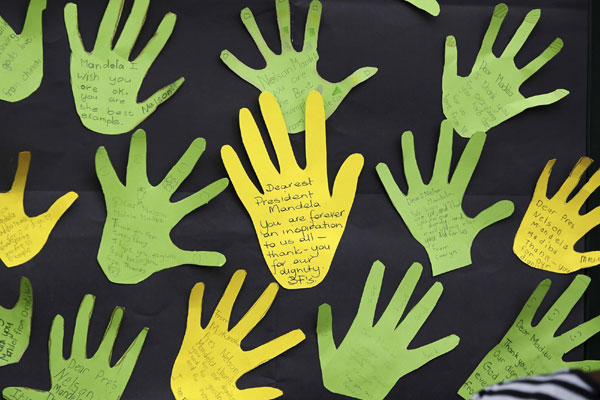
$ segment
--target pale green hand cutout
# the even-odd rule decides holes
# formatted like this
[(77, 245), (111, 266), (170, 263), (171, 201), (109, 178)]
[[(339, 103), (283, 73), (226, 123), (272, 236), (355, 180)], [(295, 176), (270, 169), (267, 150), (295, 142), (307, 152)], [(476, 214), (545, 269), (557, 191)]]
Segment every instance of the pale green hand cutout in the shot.
[(89, 359), (87, 353), (87, 339), (89, 325), (96, 297), (88, 294), (83, 299), (76, 320), (70, 357), (65, 360), (63, 355), (64, 329), (64, 320), (61, 315), (57, 315), (52, 324), (49, 342), (49, 362), (51, 381), (51, 389), (47, 391), (20, 387), (9, 387), (3, 390), (2, 394), (5, 400), (31, 400), (88, 399), (117, 400), (121, 398), (135, 366), (146, 337), (148, 328), (144, 328), (138, 335), (127, 351), (114, 366), (110, 366), (113, 348), (123, 315), (123, 308), (117, 306), (112, 314), (110, 322), (102, 340), (95, 354)]
[(600, 315), (558, 336), (554, 335), (583, 294), (590, 283), (590, 278), (583, 275), (577, 275), (570, 285), (534, 327), (532, 321), (551, 284), (549, 278), (542, 281), (533, 293), (500, 343), (491, 349), (457, 393), (466, 400), (476, 393), (488, 386), (507, 380), (546, 374), (562, 369), (580, 369), (586, 372), (600, 370), (600, 360), (589, 360), (570, 362), (563, 361), (563, 356), (586, 341), (600, 331)]
[(17, 304), (11, 309), (6, 309), (0, 306), (0, 367), (11, 364), (18, 363), (26, 350), (29, 344), (31, 329), (31, 324), (33, 300), (33, 293), (30, 281), (26, 278), (22, 276), (20, 287), (20, 295)]
[(4, 19), (0, 17), (0, 99), (9, 102), (15, 102), (25, 99), (38, 89), (41, 83), (43, 75), (43, 42), (42, 15), (46, 7), (46, 0), (30, 0), (28, 9), (22, 32), (17, 35)]
[(450, 171), (452, 152), (453, 131), (450, 122), (446, 120), (441, 123), (440, 136), (432, 178), (427, 185), (423, 182), (416, 159), (412, 132), (406, 131), (402, 137), (402, 149), (405, 174), (409, 192), (404, 195), (397, 185), (386, 164), (382, 163), (377, 165), (376, 170), (394, 206), (415, 238), (426, 250), (429, 256), (434, 276), (470, 265), (472, 243), (479, 232), (492, 224), (510, 216), (514, 210), (514, 204), (507, 200), (500, 201), (480, 213), (474, 218), (467, 216), (462, 209), (462, 203), (467, 187), (477, 165), (487, 136), (480, 132), (473, 135), (467, 145), (451, 178)]
[(500, 57), (494, 55), (492, 48), (501, 25), (508, 11), (506, 4), (501, 3), (495, 7), (491, 22), (483, 40), (482, 45), (470, 75), (465, 77), (457, 76), (457, 47), (455, 38), (449, 35), (446, 40), (445, 61), (443, 72), (443, 110), (445, 115), (452, 123), (456, 131), (463, 137), (470, 137), (477, 132), (485, 132), (529, 108), (554, 103), (570, 93), (564, 89), (558, 89), (550, 93), (525, 98), (519, 91), (520, 86), (556, 55), (563, 47), (563, 41), (557, 38), (544, 52), (521, 69), (516, 68), (514, 59), (528, 38), (540, 18), (541, 11), (536, 9), (529, 12)]
[(278, 26), (281, 40), (281, 54), (276, 54), (270, 49), (261, 34), (250, 8), (244, 8), (241, 12), (241, 19), (266, 62), (266, 67), (258, 70), (249, 67), (242, 63), (228, 49), (221, 52), (221, 60), (236, 74), (263, 92), (270, 92), (274, 94), (281, 108), (289, 133), (297, 133), (305, 130), (305, 103), (310, 92), (316, 90), (320, 92), (323, 98), (325, 109), (325, 117), (329, 118), (348, 94), (354, 87), (370, 78), (377, 72), (377, 68), (371, 67), (360, 68), (341, 82), (331, 83), (320, 77), (317, 71), (317, 62), (319, 58), (317, 51), (317, 44), (322, 6), (318, 0), (312, 0), (308, 14), (302, 51), (296, 51), (292, 45), (289, 0), (275, 0)]
[(186, 264), (205, 266), (222, 266), (225, 262), (225, 257), (220, 253), (208, 251), (185, 251), (176, 246), (170, 238), (170, 232), (186, 215), (206, 204), (224, 190), (229, 182), (227, 178), (220, 179), (185, 199), (172, 203), (170, 199), (174, 193), (191, 172), (206, 147), (206, 141), (201, 138), (195, 139), (185, 153), (159, 185), (155, 186), (149, 183), (146, 170), (146, 133), (140, 129), (132, 135), (125, 186), (121, 183), (112, 165), (105, 148), (100, 146), (96, 154), (96, 171), (103, 190), (107, 208), (107, 215), (97, 259), (105, 274), (111, 282), (123, 284), (135, 284), (162, 270)]
[(414, 263), (407, 272), (397, 289), (385, 311), (375, 324), (374, 319), (385, 267), (381, 262), (377, 261), (373, 264), (366, 282), (356, 317), (341, 344), (336, 348), (333, 337), (331, 307), (327, 304), (322, 304), (319, 308), (317, 328), (319, 355), (324, 385), (331, 392), (363, 400), (383, 400), (400, 378), (453, 349), (458, 345), (460, 338), (454, 334), (421, 347), (409, 349), (410, 344), (433, 310), (443, 291), (442, 283), (436, 282), (416, 305), (401, 319), (422, 272), (422, 266), (418, 263)]
[(113, 43), (125, 0), (110, 0), (101, 23), (93, 50), (89, 53), (85, 49), (79, 32), (78, 23), (77, 6), (72, 3), (67, 4), (64, 10), (64, 17), (71, 50), (71, 83), (77, 112), (84, 126), (92, 131), (105, 134), (121, 134), (130, 131), (156, 111), (157, 107), (171, 97), (185, 81), (183, 77), (161, 89), (144, 101), (137, 103), (139, 90), (148, 71), (166, 44), (172, 33), (176, 22), (176, 15), (170, 12), (164, 17), (153, 37), (134, 61), (129, 61), (132, 50), (144, 23), (150, 0), (135, 0), (130, 14), (123, 28), (121, 35), (113, 47)]
[(440, 7), (437, 1), (435, 0), (404, 0), (407, 2), (417, 7), (418, 8), (423, 10), (434, 16), (438, 16), (440, 12)]

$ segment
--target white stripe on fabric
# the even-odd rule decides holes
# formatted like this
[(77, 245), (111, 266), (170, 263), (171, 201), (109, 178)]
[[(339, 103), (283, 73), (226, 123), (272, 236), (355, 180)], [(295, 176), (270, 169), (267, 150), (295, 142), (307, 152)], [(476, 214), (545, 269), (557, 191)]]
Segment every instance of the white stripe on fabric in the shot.
[(547, 382), (558, 381), (568, 383), (574, 385), (587, 391), (591, 393), (596, 391), (578, 375), (573, 373), (568, 370), (562, 370), (551, 374), (529, 377), (524, 377), (514, 381), (506, 381), (506, 382), (491, 386), (490, 389), (507, 384), (510, 384), (514, 382), (518, 382), (523, 379), (540, 382)]
[[(490, 396), (486, 395), (484, 396), (472, 397), (471, 400), (484, 400), (488, 399), (499, 400), (515, 400), (516, 398), (512, 396), (506, 395), (492, 395)], [(518, 398), (521, 399), (523, 398)]]
[(588, 400), (590, 396), (583, 397), (580, 395), (553, 383), (553, 381), (549, 381), (544, 384), (531, 384), (518, 381), (513, 381), (502, 385), (498, 385), (485, 389), (489, 392), (493, 392), (507, 390), (515, 390), (523, 393), (536, 394), (543, 394), (553, 396), (561, 400)]

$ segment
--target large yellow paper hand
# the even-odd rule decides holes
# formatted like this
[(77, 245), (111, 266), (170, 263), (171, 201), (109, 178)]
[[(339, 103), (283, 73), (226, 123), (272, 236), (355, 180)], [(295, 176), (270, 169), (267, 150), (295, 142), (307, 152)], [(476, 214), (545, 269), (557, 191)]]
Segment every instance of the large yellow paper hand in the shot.
[(17, 171), (10, 191), (0, 194), (0, 258), (7, 267), (14, 267), (22, 264), (30, 260), (41, 251), (56, 223), (76, 199), (78, 195), (74, 192), (69, 192), (54, 202), (48, 211), (36, 217), (30, 217), (25, 213), (23, 201), (26, 181), (31, 158), (30, 152), (21, 152), (19, 155)]
[(265, 400), (277, 398), (283, 394), (281, 390), (270, 387), (263, 387), (240, 390), (236, 385), (237, 380), (248, 372), (295, 346), (306, 338), (304, 333), (297, 329), (279, 337), (250, 351), (241, 350), (241, 342), (264, 317), (272, 304), (278, 291), (278, 284), (271, 283), (252, 307), (233, 328), (229, 329), (231, 311), (247, 273), (243, 270), (237, 270), (233, 276), (216, 308), (214, 314), (205, 329), (201, 325), (201, 315), (204, 284), (200, 282), (193, 287), (190, 297), (186, 333), (179, 353), (174, 365), (171, 380), (171, 387), (176, 400), (228, 399), (229, 400)]
[(566, 201), (578, 184), (581, 177), (594, 160), (582, 156), (556, 194), (552, 198), (547, 198), (547, 187), (552, 168), (556, 160), (550, 160), (546, 165), (536, 185), (533, 197), (517, 232), (513, 246), (513, 252), (524, 262), (532, 267), (559, 273), (568, 273), (600, 264), (600, 251), (593, 251), (582, 253), (574, 250), (574, 245), (589, 231), (600, 224), (600, 207), (582, 215), (580, 210), (589, 196), (600, 186), (600, 170), (597, 170), (576, 195)]
[(263, 254), (271, 273), (284, 288), (297, 289), (313, 287), (320, 283), (327, 275), (334, 255), (345, 228), (347, 219), (354, 200), (358, 179), (364, 163), (362, 155), (354, 154), (348, 157), (340, 168), (331, 193), (328, 185), (325, 122), (325, 113), (321, 95), (314, 90), (309, 96), (306, 103), (306, 166), (303, 170), (297, 164), (283, 117), (275, 97), (266, 91), (259, 98), (261, 110), (278, 160), (279, 170), (273, 165), (254, 119), (248, 109), (240, 110), (240, 126), (243, 143), (254, 170), (263, 189), (262, 193), (254, 186), (244, 169), (235, 151), (228, 145), (222, 148), (221, 155), (227, 171), (238, 195), (252, 219)]

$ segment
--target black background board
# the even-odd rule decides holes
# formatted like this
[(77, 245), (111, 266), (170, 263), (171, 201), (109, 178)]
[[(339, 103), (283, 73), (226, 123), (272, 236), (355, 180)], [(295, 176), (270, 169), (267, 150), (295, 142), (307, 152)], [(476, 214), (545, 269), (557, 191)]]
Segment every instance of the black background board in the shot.
[[(410, 347), (418, 347), (455, 332), (462, 340), (455, 350), (400, 379), (388, 398), (419, 399), (451, 399), (482, 357), (500, 340), (537, 284), (548, 276), (554, 283), (540, 310), (545, 311), (574, 278), (533, 269), (522, 264), (512, 252), (512, 241), (542, 168), (549, 159), (558, 157), (549, 186), (554, 191), (586, 150), (588, 54), (588, 0), (513, 0), (494, 49), (499, 55), (528, 10), (542, 7), (542, 19), (516, 60), (520, 67), (535, 57), (558, 36), (566, 42), (563, 51), (521, 88), (527, 96), (566, 87), (572, 93), (559, 103), (526, 112), (492, 130), (464, 200), (464, 208), (471, 217), (502, 198), (515, 202), (515, 215), (481, 232), (473, 244), (473, 265), (433, 279), (425, 250), (414, 240), (384, 192), (373, 167), (379, 162), (386, 162), (399, 182), (404, 182), (399, 138), (404, 130), (414, 131), (417, 157), (425, 178), (430, 176), (441, 119), (441, 79), (445, 35), (454, 34), (459, 46), (459, 74), (469, 73), (496, 2), (487, 0), (441, 1), (442, 13), (436, 19), (400, 0), (325, 0), (319, 39), (319, 72), (326, 80), (340, 81), (361, 66), (379, 66), (376, 76), (353, 90), (326, 124), (330, 183), (347, 155), (360, 151), (366, 159), (347, 227), (327, 278), (316, 289), (280, 291), (269, 313), (242, 344), (248, 350), (298, 327), (308, 335), (303, 343), (245, 376), (238, 383), (241, 388), (269, 385), (283, 389), (285, 399), (335, 399), (344, 397), (328, 392), (322, 385), (315, 330), (318, 305), (327, 302), (332, 306), (335, 342), (342, 340), (356, 312), (365, 279), (374, 260), (379, 259), (387, 266), (377, 313), (381, 313), (412, 261), (424, 264), (424, 272), (409, 306), (414, 304), (436, 280), (444, 284), (443, 296)], [(249, 273), (232, 313), (235, 324), (273, 279), (264, 262), (250, 220), (231, 186), (217, 199), (186, 217), (172, 232), (172, 239), (184, 249), (222, 251), (228, 258), (223, 268), (185, 266), (158, 273), (136, 286), (110, 284), (95, 259), (106, 211), (92, 161), (97, 148), (104, 144), (119, 175), (124, 178), (130, 135), (106, 136), (85, 130), (76, 114), (69, 82), (69, 48), (62, 18), (65, 1), (50, 1), (44, 16), (45, 75), (40, 90), (17, 104), (1, 103), (0, 190), (10, 189), (19, 151), (31, 150), (32, 159), (25, 199), (26, 211), (33, 216), (45, 211), (54, 200), (71, 189), (81, 196), (57, 225), (42, 253), (21, 267), (0, 269), (0, 304), (10, 306), (17, 300), (20, 276), (30, 277), (35, 292), (31, 343), (20, 364), (0, 368), (0, 386), (26, 386), (46, 390), (50, 387), (47, 340), (52, 318), (59, 312), (65, 317), (65, 348), (68, 353), (77, 309), (84, 293), (98, 296), (88, 339), (88, 354), (96, 350), (114, 306), (127, 308), (112, 358), (116, 361), (143, 327), (150, 327), (149, 335), (123, 399), (171, 399), (170, 372), (184, 334), (189, 292), (196, 282), (206, 282), (202, 321), (206, 324), (235, 269), (245, 268)], [(179, 16), (173, 36), (143, 82), (140, 100), (183, 75), (187, 79), (180, 91), (140, 126), (148, 132), (148, 174), (152, 183), (158, 183), (196, 136), (207, 138), (207, 151), (173, 199), (180, 199), (226, 175), (218, 150), (227, 143), (244, 155), (237, 119), (239, 108), (249, 107), (266, 135), (258, 107), (258, 91), (228, 70), (218, 57), (225, 48), (256, 69), (265, 64), (238, 17), (242, 7), (250, 6), (267, 41), (276, 52), (279, 48), (273, 0), (153, 1), (134, 54), (150, 39), (164, 14), (171, 10)], [(90, 50), (107, 1), (78, 1), (83, 41)], [(293, 39), (297, 49), (301, 47), (308, 0), (291, 1)], [(1, 2), (0, 13), (18, 31), (24, 19), (27, 1)], [(585, 319), (581, 301), (562, 327), (564, 331)], [(291, 137), (298, 159), (303, 163), (304, 134)], [(454, 166), (467, 140), (454, 136)], [(582, 347), (567, 356), (572, 359), (582, 359)], [(127, 17), (132, 1), (128, 0), (123, 14)]]

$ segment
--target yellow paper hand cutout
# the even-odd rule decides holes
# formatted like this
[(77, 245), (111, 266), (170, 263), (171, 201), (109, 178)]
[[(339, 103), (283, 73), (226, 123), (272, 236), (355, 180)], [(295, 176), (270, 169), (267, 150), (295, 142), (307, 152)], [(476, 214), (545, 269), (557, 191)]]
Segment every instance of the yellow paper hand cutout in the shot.
[(517, 232), (513, 246), (513, 252), (524, 262), (532, 267), (559, 273), (568, 273), (600, 264), (600, 251), (593, 251), (582, 253), (574, 250), (574, 245), (589, 231), (600, 224), (600, 207), (585, 214), (580, 214), (581, 209), (587, 199), (600, 185), (600, 170), (597, 170), (583, 186), (580, 191), (567, 201), (567, 199), (579, 183), (580, 178), (594, 160), (583, 156), (575, 166), (568, 177), (554, 196), (547, 198), (547, 187), (552, 168), (556, 160), (550, 160), (546, 165), (536, 185), (533, 197)]
[(316, 90), (309, 95), (306, 104), (306, 167), (302, 168), (297, 164), (283, 117), (276, 99), (271, 93), (263, 92), (259, 99), (261, 110), (278, 160), (279, 170), (273, 165), (257, 126), (249, 110), (244, 108), (240, 112), (240, 126), (243, 143), (254, 170), (262, 187), (262, 194), (254, 185), (243, 168), (238, 156), (231, 146), (224, 146), (221, 151), (223, 162), (238, 195), (252, 219), (266, 263), (276, 280), (286, 289), (299, 289), (313, 287), (320, 283), (328, 273), (333, 257), (346, 226), (346, 222), (355, 197), (358, 179), (364, 163), (362, 154), (354, 154), (348, 157), (339, 170), (331, 193), (328, 185), (325, 121), (325, 112), (322, 97)]
[(18, 166), (14, 181), (10, 191), (0, 194), (0, 258), (8, 268), (20, 265), (30, 260), (41, 251), (58, 220), (79, 196), (74, 192), (69, 192), (54, 202), (48, 211), (36, 217), (30, 217), (25, 213), (23, 201), (25, 187), (31, 156), (30, 152), (19, 152)]
[(295, 346), (306, 338), (300, 329), (294, 330), (252, 350), (247, 351), (241, 350), (241, 342), (262, 319), (266, 314), (274, 301), (279, 286), (272, 282), (250, 309), (233, 328), (229, 329), (231, 312), (246, 275), (245, 270), (238, 270), (234, 274), (217, 306), (211, 319), (205, 329), (201, 325), (201, 317), (204, 283), (197, 283), (191, 291), (186, 331), (181, 348), (174, 365), (171, 378), (172, 392), (177, 400), (225, 399), (230, 400), (263, 400), (276, 398), (284, 394), (281, 390), (270, 387), (262, 387), (239, 390), (236, 385), (237, 380), (248, 372)]

